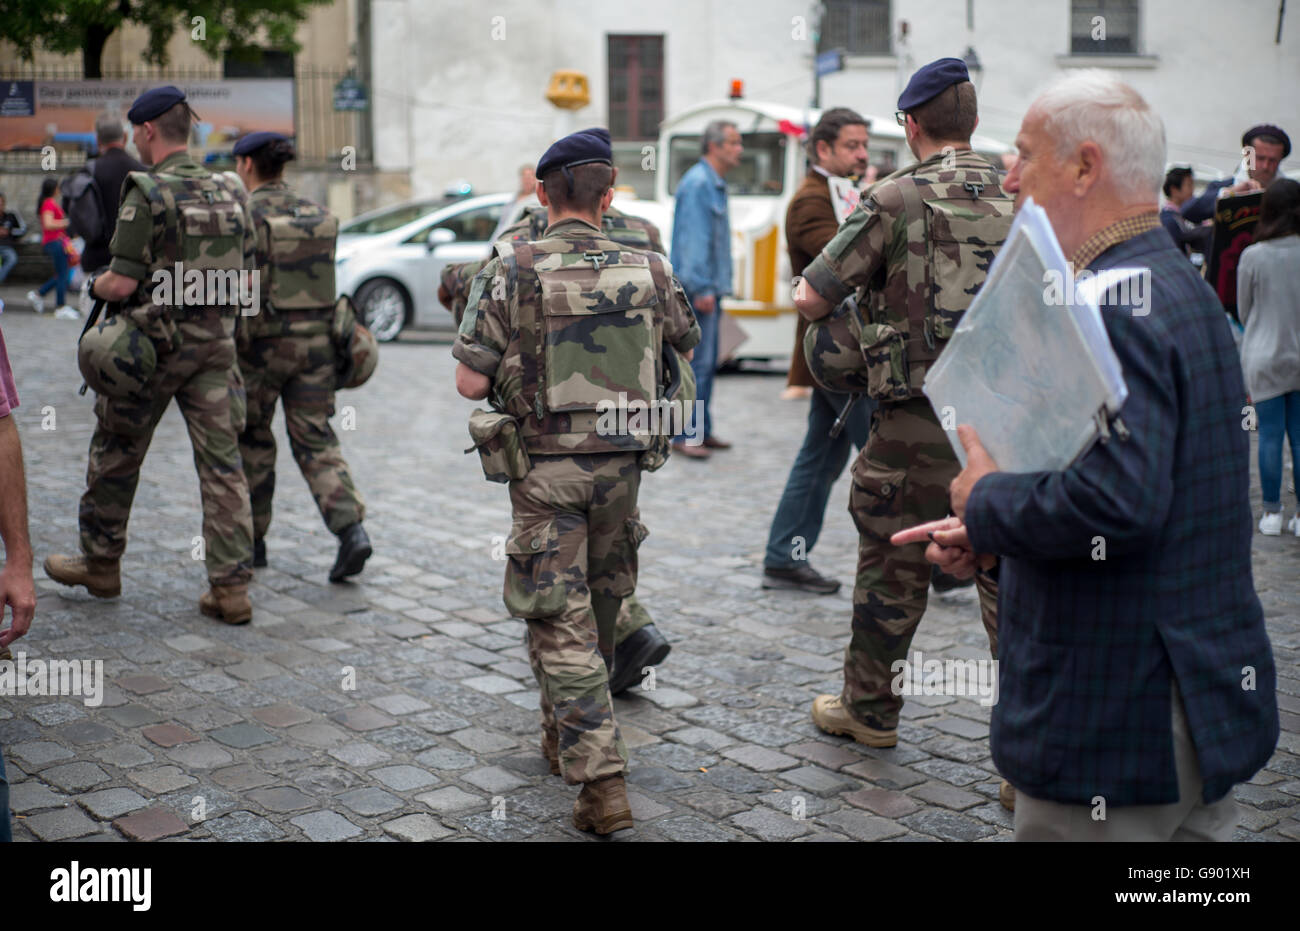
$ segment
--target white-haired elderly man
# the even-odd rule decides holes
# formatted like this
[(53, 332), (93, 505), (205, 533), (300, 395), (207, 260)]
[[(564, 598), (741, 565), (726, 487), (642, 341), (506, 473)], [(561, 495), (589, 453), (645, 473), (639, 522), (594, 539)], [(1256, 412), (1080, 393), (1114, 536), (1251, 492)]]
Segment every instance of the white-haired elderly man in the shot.
[(998, 558), (1000, 697), (992, 712), (991, 747), (996, 768), (1018, 789), (1015, 822), (1017, 840), (1222, 840), (1231, 838), (1237, 817), (1231, 789), (1265, 765), (1279, 737), (1274, 661), (1251, 576), (1248, 436), (1241, 426), (1247, 391), (1229, 327), (1217, 298), (1160, 227), (1156, 207), (1166, 159), (1163, 123), (1136, 91), (1104, 71), (1078, 71), (1064, 78), (1033, 101), (1016, 140), (1019, 155), (1004, 188), (1043, 206), (1074, 269), (1138, 268), (1150, 271), (1145, 304), (1110, 302), (1101, 312), (1130, 393), (1120, 415), (1126, 427), (1061, 472), (1001, 473), (969, 426), (958, 427), (968, 462), (949, 490), (956, 518), (898, 534), (899, 543), (934, 536), (926, 557), (957, 575)]

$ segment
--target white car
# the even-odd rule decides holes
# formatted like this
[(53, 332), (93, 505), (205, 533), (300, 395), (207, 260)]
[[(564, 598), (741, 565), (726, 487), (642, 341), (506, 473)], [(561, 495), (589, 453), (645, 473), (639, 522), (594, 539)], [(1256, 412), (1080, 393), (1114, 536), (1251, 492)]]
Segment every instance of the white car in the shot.
[(404, 327), (454, 330), (452, 317), (436, 298), (444, 265), (480, 261), (489, 255), (492, 236), (505, 209), (515, 200), (511, 192), (459, 198), (412, 202), (363, 215), (341, 226), (336, 251), (336, 295), (350, 295), (363, 321), (379, 341), (395, 339)]

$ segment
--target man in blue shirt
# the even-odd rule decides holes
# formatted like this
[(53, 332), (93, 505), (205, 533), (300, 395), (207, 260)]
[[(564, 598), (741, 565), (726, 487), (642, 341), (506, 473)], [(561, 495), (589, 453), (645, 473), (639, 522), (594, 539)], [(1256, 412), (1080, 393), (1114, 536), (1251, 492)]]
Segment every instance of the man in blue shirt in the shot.
[(693, 424), (693, 436), (702, 437), (702, 445), (686, 445), (680, 436), (674, 444), (674, 450), (692, 458), (709, 458), (712, 449), (725, 449), (732, 445), (713, 435), (710, 409), (714, 374), (717, 366), (721, 298), (732, 290), (732, 268), (727, 193), (723, 176), (738, 165), (744, 148), (736, 125), (716, 120), (706, 126), (702, 139), (702, 158), (684, 174), (677, 188), (670, 260), (695, 312), (702, 335), (691, 363), (697, 383), (697, 411), (702, 411), (701, 423)]

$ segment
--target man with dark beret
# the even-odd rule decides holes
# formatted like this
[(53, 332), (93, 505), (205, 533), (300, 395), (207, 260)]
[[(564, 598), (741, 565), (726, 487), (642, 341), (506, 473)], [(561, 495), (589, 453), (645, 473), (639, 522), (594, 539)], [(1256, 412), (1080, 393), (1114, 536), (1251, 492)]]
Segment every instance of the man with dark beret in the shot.
[(1259, 124), (1248, 129), (1242, 136), (1241, 143), (1248, 170), (1248, 179), (1236, 183), (1231, 179), (1210, 182), (1202, 193), (1182, 206), (1182, 216), (1195, 224), (1213, 217), (1215, 203), (1219, 198), (1238, 195), (1266, 189), (1277, 176), (1281, 161), (1291, 154), (1291, 142), (1286, 132), (1273, 124)]
[[(236, 361), (234, 330), (246, 281), (242, 270), (253, 268), (255, 238), (244, 189), (231, 177), (212, 173), (191, 158), (187, 149), (193, 113), (179, 88), (168, 86), (145, 91), (128, 111), (137, 150), (152, 169), (127, 175), (110, 250), (110, 268), (92, 280), (91, 294), (112, 304), (100, 334), (114, 316), (127, 333), (111, 345), (129, 356), (112, 364), (144, 373), (145, 389), (96, 395), (97, 424), (90, 445), (86, 490), (80, 503), (80, 556), (50, 555), (43, 565), (49, 577), (65, 585), (84, 585), (93, 596), (108, 598), (121, 594), (120, 559), (125, 549), (127, 525), (140, 471), (154, 430), (173, 397), (186, 421), (199, 479), (203, 516), (201, 547), (193, 548), (205, 559), (209, 588), (200, 599), (201, 612), (231, 625), (249, 622), (252, 611), (247, 592), (252, 560), (252, 526), (249, 494), (237, 443), (245, 418), (244, 389)], [(173, 542), (191, 549), (188, 532)], [(115, 384), (111, 371), (101, 383)], [(157, 359), (150, 375), (147, 358)]]
[(573, 810), (574, 827), (603, 834), (634, 826), (626, 794), (627, 749), (614, 718), (609, 684), (616, 620), (622, 601), (636, 589), (637, 550), (647, 531), (639, 519), (637, 500), (643, 468), (657, 468), (681, 418), (662, 417), (663, 343), (688, 356), (700, 339), (700, 330), (667, 259), (654, 252), (621, 246), (600, 228), (616, 179), (608, 131), (597, 127), (567, 136), (548, 148), (537, 167), (539, 202), (549, 210), (550, 225), (538, 242), (497, 240), (493, 257), (473, 281), (454, 351), (458, 392), (474, 401), (492, 396), (493, 412), (476, 411), (469, 422), (489, 479), (509, 482), (513, 521), (506, 548), (504, 603), (512, 615), (526, 620), (530, 660), (541, 691), (542, 753), (569, 785), (583, 785)]
[[(963, 60), (944, 57), (916, 71), (898, 101), (897, 119), (918, 162), (873, 185), (833, 238), (805, 270), (795, 294), (795, 305), (811, 322), (805, 345), (811, 373), (826, 390), (862, 392), (879, 401), (866, 444), (852, 467), (850, 510), (861, 536), (850, 639), (844, 662), (844, 685), (840, 694), (818, 696), (812, 706), (813, 721), (823, 730), (875, 747), (895, 747), (903, 698), (893, 684), (926, 607), (931, 574), (921, 545), (892, 546), (890, 535), (923, 514), (938, 519), (949, 514), (948, 485), (961, 469), (940, 420), (921, 390), (922, 380), (949, 341), (1011, 227), (1014, 200), (1002, 190), (999, 170), (971, 149), (970, 138), (978, 122), (975, 89)], [(996, 654), (996, 581), (986, 573), (977, 578), (982, 616), (992, 651)], [(858, 308), (848, 312), (843, 300), (857, 292)]]

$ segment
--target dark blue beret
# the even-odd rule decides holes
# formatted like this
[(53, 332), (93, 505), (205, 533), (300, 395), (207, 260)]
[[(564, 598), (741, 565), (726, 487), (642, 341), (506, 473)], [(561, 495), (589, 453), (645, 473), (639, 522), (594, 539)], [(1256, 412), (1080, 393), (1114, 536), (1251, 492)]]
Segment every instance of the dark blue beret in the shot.
[(135, 126), (157, 118), (178, 103), (186, 100), (185, 94), (175, 86), (167, 85), (144, 92), (135, 100), (127, 115), (127, 120)]
[(553, 143), (547, 150), (537, 165), (536, 174), (538, 178), (543, 178), (548, 173), (557, 169), (571, 168), (581, 164), (596, 163), (612, 164), (611, 138), (607, 129), (595, 127), (573, 133)]
[(267, 131), (261, 131), (248, 134), (238, 140), (233, 147), (232, 153), (237, 156), (248, 156), (269, 143), (277, 141), (288, 141), (288, 137), (280, 133)]
[(908, 111), (932, 99), (950, 86), (971, 80), (964, 60), (949, 57), (939, 59), (924, 66), (913, 75), (898, 101), (898, 110)]
[(1291, 151), (1291, 143), (1289, 137), (1280, 127), (1270, 124), (1260, 124), (1249, 129), (1242, 137), (1242, 147), (1250, 146), (1256, 137), (1262, 135), (1272, 136), (1280, 140), (1283, 147), (1282, 158), (1287, 158)]

